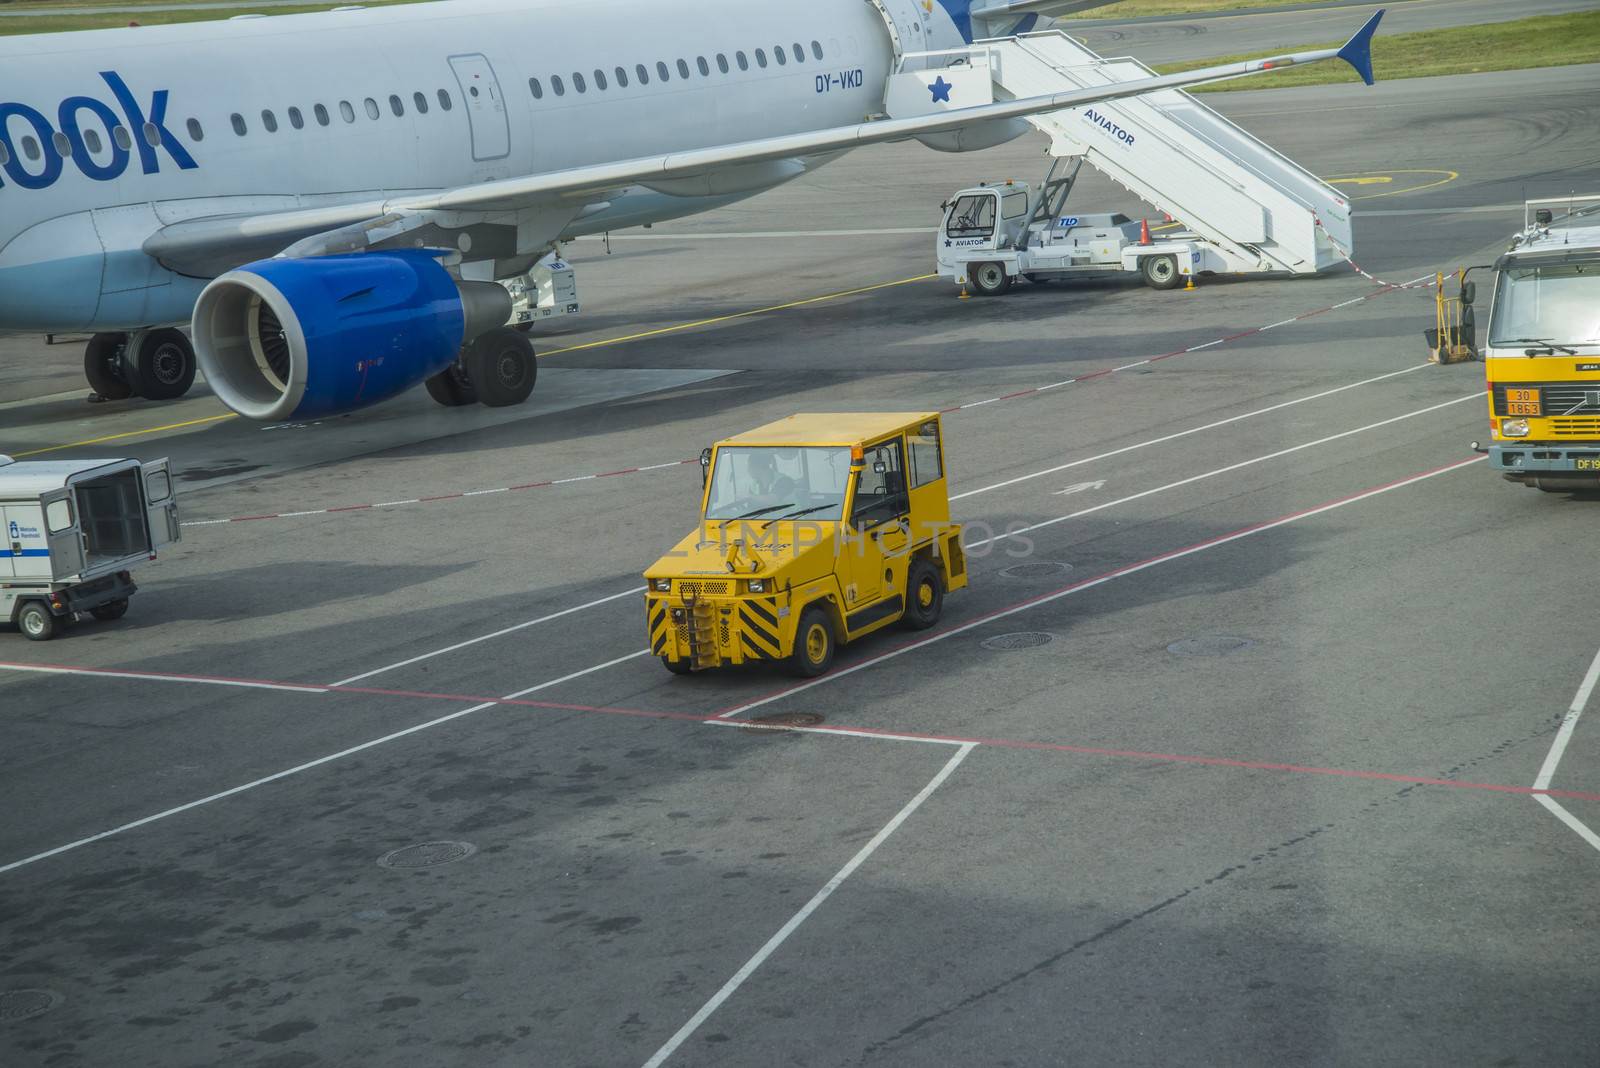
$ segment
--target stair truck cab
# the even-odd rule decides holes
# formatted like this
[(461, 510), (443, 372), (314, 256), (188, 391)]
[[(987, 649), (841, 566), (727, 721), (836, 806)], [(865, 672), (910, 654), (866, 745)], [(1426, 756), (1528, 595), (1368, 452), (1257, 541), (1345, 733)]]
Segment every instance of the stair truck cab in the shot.
[(27, 639), (48, 640), (83, 612), (105, 622), (122, 617), (136, 588), (130, 570), (156, 558), (158, 548), (179, 540), (180, 530), (175, 493), (166, 459), (144, 462), (135, 459), (17, 462), (0, 455), (0, 609), (0, 620), (16, 625)]
[(938, 412), (798, 414), (719, 442), (702, 454), (703, 486), (700, 527), (645, 571), (647, 623), (651, 650), (675, 674), (746, 663), (780, 663), (802, 677), (824, 674), (841, 645), (898, 622), (912, 629), (931, 627), (939, 619), (945, 594), (968, 585), (960, 526), (950, 521), (947, 472)]
[(1484, 354), (1491, 420), (1490, 464), (1508, 480), (1553, 493), (1600, 489), (1600, 196), (1530, 200), (1525, 205), (1525, 228), (1513, 238), (1510, 249), (1496, 261), (1493, 297)]

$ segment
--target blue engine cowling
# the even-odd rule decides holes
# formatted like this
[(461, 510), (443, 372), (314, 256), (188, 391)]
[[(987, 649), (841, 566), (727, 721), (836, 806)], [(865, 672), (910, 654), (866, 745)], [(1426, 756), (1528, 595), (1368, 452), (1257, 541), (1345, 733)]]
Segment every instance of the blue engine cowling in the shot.
[[(458, 283), (440, 263), (438, 253), (421, 249), (257, 261), (220, 276), (207, 286), (194, 307), (193, 338), (198, 363), (213, 391), (229, 408), (250, 419), (271, 420), (314, 417), (351, 411), (389, 399), (450, 366), (477, 319), (491, 326), (503, 325), (511, 307), (508, 293), (495, 283)], [(484, 319), (483, 306), (503, 303), (498, 323), (492, 306)], [(482, 293), (482, 286), (499, 294), (499, 298)]]

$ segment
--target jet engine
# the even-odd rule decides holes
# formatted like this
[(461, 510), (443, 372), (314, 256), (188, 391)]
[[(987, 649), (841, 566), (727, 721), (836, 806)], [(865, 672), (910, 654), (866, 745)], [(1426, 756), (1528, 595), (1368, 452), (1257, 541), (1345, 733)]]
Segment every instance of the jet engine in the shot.
[(384, 401), (452, 367), (464, 343), (506, 324), (512, 302), (505, 288), (494, 282), (458, 282), (439, 261), (439, 254), (426, 250), (396, 250), (298, 259), (270, 259), (251, 263), (216, 278), (201, 292), (193, 316), (193, 340), (198, 363), (211, 389), (233, 412), (257, 420), (301, 419), (347, 412)]

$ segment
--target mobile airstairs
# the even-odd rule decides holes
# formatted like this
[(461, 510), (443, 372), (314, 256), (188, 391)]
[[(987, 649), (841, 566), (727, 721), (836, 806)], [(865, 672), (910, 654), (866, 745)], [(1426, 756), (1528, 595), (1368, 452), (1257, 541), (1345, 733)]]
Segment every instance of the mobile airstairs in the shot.
[[(1314, 274), (1343, 261), (1353, 250), (1350, 206), (1341, 193), (1181, 89), (1164, 91), (1033, 116), (1024, 120), (1049, 136), (1051, 156), (1079, 158), (1144, 201), (1182, 223), (1204, 249), (1203, 269), (1222, 272)], [(890, 81), (886, 108), (894, 118), (1153, 77), (1151, 69), (1131, 58), (1105, 59), (1057, 30), (982, 41), (957, 50), (905, 53)], [(1019, 130), (991, 129), (995, 144)]]

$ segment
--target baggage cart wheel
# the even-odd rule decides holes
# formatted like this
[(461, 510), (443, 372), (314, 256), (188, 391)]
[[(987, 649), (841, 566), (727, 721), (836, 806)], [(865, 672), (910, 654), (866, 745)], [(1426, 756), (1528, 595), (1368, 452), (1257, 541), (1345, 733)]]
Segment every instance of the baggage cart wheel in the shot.
[(127, 335), (120, 333), (99, 333), (94, 335), (85, 346), (84, 359), (85, 376), (91, 389), (104, 400), (122, 400), (133, 396), (133, 388), (122, 374), (122, 351), (127, 341)]
[(944, 591), (939, 570), (926, 560), (917, 560), (909, 569), (907, 581), (906, 606), (901, 622), (905, 628), (913, 630), (926, 629), (936, 624), (941, 616)]
[(137, 337), (137, 350), (126, 355), (125, 360), (136, 394), (148, 400), (171, 400), (184, 396), (192, 386), (196, 371), (196, 360), (192, 344), (182, 332), (174, 328), (148, 330)]
[(804, 677), (815, 677), (824, 674), (829, 668), (834, 657), (836, 643), (830, 617), (822, 607), (814, 606), (804, 610), (796, 633), (795, 646), (787, 662), (791, 673)]
[(426, 380), (425, 387), (430, 397), (443, 406), (456, 407), (477, 403), (478, 399), (477, 393), (466, 373), (459, 364), (453, 364), (444, 370)]
[(973, 288), (978, 294), (987, 296), (1004, 294), (1011, 288), (1012, 279), (1006, 272), (1003, 264), (998, 262), (987, 262), (974, 265), (968, 272)]
[(129, 601), (125, 598), (120, 598), (95, 607), (90, 610), (95, 619), (107, 622), (122, 618), (126, 613), (129, 607)]
[(1149, 287), (1159, 290), (1170, 290), (1181, 284), (1182, 278), (1179, 272), (1176, 256), (1169, 254), (1146, 257), (1140, 261), (1140, 269), (1146, 283)]
[(676, 675), (687, 675), (692, 673), (693, 669), (692, 663), (687, 659), (674, 660), (663, 656), (660, 661), (668, 671)]
[(532, 345), (525, 335), (511, 327), (502, 327), (490, 331), (473, 340), (467, 349), (465, 361), (469, 378), (477, 392), (479, 401), (488, 407), (504, 407), (522, 403), (532, 393), (537, 377), (536, 356)]
[(27, 638), (34, 641), (47, 641), (54, 637), (58, 630), (58, 622), (43, 602), (30, 601), (21, 608), (17, 618), (18, 626)]

